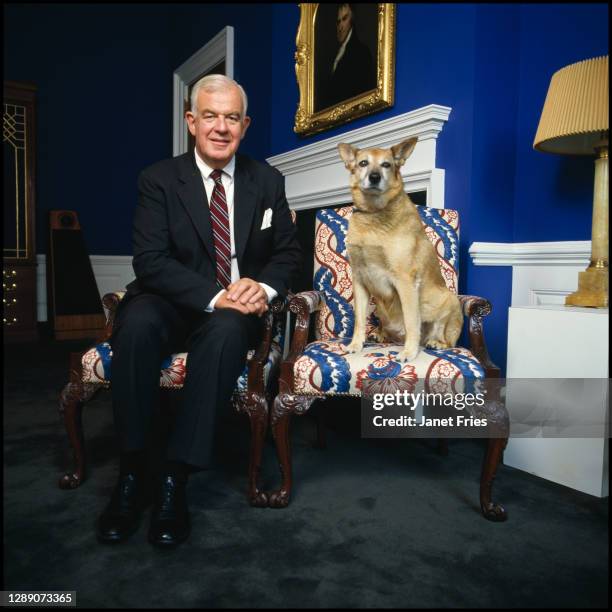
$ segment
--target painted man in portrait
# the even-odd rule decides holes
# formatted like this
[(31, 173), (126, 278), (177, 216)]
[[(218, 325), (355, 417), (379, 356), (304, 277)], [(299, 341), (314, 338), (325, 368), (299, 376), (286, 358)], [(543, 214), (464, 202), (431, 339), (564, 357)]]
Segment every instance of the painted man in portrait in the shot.
[(360, 37), (356, 22), (354, 9), (350, 3), (338, 4), (336, 15), (336, 22), (335, 33), (336, 43), (331, 53), (325, 53), (323, 44), (316, 63), (316, 70), (321, 72), (317, 75), (318, 90), (316, 94), (316, 110), (321, 110), (363, 93), (376, 87), (376, 66), (369, 48)]

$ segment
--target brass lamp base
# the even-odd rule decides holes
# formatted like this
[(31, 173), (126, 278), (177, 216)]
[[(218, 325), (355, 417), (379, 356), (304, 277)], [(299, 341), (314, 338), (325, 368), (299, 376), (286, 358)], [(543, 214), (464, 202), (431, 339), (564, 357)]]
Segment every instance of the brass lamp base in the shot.
[(609, 276), (608, 267), (590, 267), (578, 274), (578, 290), (570, 295), (566, 296), (565, 305), (570, 306), (605, 308), (609, 307), (609, 294), (608, 290), (609, 282)]

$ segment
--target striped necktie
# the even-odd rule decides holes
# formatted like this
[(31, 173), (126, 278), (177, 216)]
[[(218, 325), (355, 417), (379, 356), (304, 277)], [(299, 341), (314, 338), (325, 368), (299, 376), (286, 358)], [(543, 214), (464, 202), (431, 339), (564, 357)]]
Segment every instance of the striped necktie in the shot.
[(217, 282), (221, 288), (226, 289), (231, 282), (231, 245), (228, 210), (225, 191), (221, 180), (222, 170), (215, 169), (209, 176), (216, 182), (211, 196), (210, 207), (213, 235), (216, 257), (216, 278)]

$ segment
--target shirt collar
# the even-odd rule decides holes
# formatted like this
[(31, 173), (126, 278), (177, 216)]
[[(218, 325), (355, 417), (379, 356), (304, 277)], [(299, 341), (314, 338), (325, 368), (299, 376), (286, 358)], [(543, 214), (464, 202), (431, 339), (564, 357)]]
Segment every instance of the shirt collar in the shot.
[(348, 43), (352, 35), (353, 28), (351, 26), (351, 28), (345, 40), (341, 46), (339, 50), (339, 52), (343, 51)]
[[(214, 168), (210, 167), (207, 163), (202, 160), (197, 151), (198, 150), (194, 148), (195, 159), (197, 167), (205, 178), (209, 178)], [(235, 154), (224, 168), (223, 166), (222, 171), (230, 177), (232, 180), (234, 175), (235, 169)]]

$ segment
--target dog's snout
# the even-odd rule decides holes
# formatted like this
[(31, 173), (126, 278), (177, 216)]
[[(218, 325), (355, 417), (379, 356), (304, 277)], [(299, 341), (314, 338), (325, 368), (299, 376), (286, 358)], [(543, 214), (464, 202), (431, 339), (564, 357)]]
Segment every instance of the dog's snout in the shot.
[(371, 172), (369, 176), (370, 183), (375, 185), (379, 183), (381, 179), (381, 174), (377, 172)]

